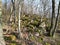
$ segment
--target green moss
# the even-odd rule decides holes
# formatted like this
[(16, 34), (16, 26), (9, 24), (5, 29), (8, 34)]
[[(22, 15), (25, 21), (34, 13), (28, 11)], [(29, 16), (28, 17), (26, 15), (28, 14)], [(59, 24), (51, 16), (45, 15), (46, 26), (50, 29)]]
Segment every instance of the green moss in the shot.
[(43, 38), (39, 37), (41, 38), (38, 38), (38, 42), (42, 43), (43, 42)]
[(9, 45), (18, 45), (16, 43), (12, 43)]
[(35, 40), (35, 37), (33, 36), (30, 37), (31, 40)]
[(29, 17), (23, 17), (20, 19), (24, 21), (29, 19)]
[(4, 37), (5, 41), (9, 40), (10, 42), (11, 38), (12, 37), (5, 37), (7, 36)]
[(29, 25), (30, 29), (31, 28), (35, 27), (33, 25)]
[(32, 22), (30, 23), (35, 26), (38, 25), (39, 22), (35, 20)]
[(44, 45), (51, 45), (51, 44), (46, 42), (46, 44)]

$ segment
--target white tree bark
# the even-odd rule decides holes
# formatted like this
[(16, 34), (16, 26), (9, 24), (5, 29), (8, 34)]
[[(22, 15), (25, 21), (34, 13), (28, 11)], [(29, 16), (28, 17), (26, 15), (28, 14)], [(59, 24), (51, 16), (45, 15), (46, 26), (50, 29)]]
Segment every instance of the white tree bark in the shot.
[(21, 10), (21, 6), (19, 4), (19, 29), (18, 30), (20, 39), (22, 36), (22, 35), (20, 27), (20, 20)]

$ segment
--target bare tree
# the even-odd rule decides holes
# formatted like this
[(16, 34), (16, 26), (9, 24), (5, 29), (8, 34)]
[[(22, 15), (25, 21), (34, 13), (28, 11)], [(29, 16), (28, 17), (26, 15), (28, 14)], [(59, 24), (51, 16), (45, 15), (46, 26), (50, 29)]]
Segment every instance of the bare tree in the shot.
[(13, 20), (14, 18), (14, 22), (15, 24), (15, 0), (11, 0), (13, 7), (13, 14), (12, 15), (14, 16)]
[(19, 21), (18, 26), (19, 24), (18, 30), (19, 36), (18, 34), (19, 39), (20, 39), (24, 38), (22, 37), (22, 33), (20, 27), (20, 22), (21, 24), (20, 19), (20, 18), (22, 10), (22, 2), (25, 0), (19, 0), (19, 4), (18, 2), (19, 8), (18, 6), (19, 10)]
[(52, 12), (51, 23), (49, 34), (50, 32), (51, 30), (52, 32), (53, 24), (55, 13), (55, 0), (52, 0)]
[[(53, 5), (55, 5), (54, 1), (56, 0), (52, 0), (52, 15), (51, 26), (51, 30), (50, 35), (53, 36), (54, 36), (55, 30), (56, 32), (57, 25), (59, 14), (60, 2), (59, 0), (59, 4), (58, 7), (58, 11), (56, 19), (57, 20), (53, 20), (55, 16), (55, 10), (54, 12), (55, 6)], [(55, 21), (55, 23), (53, 22)]]

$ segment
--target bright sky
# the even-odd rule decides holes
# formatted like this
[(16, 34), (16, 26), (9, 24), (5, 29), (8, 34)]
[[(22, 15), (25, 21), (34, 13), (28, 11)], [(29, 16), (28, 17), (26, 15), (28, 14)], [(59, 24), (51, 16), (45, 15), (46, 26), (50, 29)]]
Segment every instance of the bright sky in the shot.
[[(6, 0), (2, 0), (2, 3), (5, 3)], [(10, 1), (11, 0), (7, 0), (8, 4)]]
[[(3, 3), (6, 1), (4, 0), (2, 0), (2, 4)], [(57, 4), (59, 0), (56, 0), (56, 2)], [(36, 0), (36, 2), (39, 2), (39, 0)], [(7, 0), (9, 2), (11, 0)]]
[[(41, 1), (39, 0), (35, 0), (34, 3), (34, 5), (36, 5)], [(60, 0), (55, 0), (56, 5), (56, 9), (57, 9), (59, 1)], [(2, 0), (2, 4), (5, 3), (6, 0)], [(24, 0), (27, 5), (28, 3), (27, 0)], [(8, 5), (10, 1), (11, 0), (7, 0)], [(28, 1), (32, 1), (33, 0), (28, 0)], [(39, 4), (38, 7), (40, 6)], [(49, 0), (51, 1), (53, 0)], [(50, 3), (51, 3), (51, 2), (50, 1)]]

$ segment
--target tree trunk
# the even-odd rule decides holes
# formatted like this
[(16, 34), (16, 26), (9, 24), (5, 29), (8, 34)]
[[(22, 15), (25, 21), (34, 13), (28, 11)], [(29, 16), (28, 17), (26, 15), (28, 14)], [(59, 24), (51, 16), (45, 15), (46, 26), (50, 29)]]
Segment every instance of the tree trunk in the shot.
[(19, 4), (19, 30), (18, 28), (19, 36), (20, 40), (21, 39), (22, 35), (20, 28), (20, 20), (21, 10), (21, 6)]
[(20, 22), (21, 24), (20, 19), (20, 17), (22, 9), (21, 2), (25, 0), (20, 0), (18, 6), (19, 4), (19, 21), (18, 26), (19, 24), (18, 30), (19, 36), (18, 34), (19, 39), (22, 39), (22, 35), (20, 27)]
[(51, 37), (51, 33), (53, 26), (53, 22), (55, 15), (55, 0), (52, 0), (52, 12), (51, 23), (50, 30), (49, 33)]
[(55, 23), (53, 27), (53, 30), (52, 30), (51, 34), (53, 37), (56, 30), (58, 20), (59, 14), (60, 3), (59, 1), (58, 10), (57, 16), (55, 22)]
[(15, 24), (15, 17), (16, 19), (15, 15), (16, 17), (15, 12), (16, 14), (15, 9), (15, 0), (11, 0), (13, 7), (13, 14), (14, 18), (13, 16), (14, 22)]
[(56, 19), (54, 18), (53, 18), (55, 14), (55, 10), (54, 12), (55, 6), (54, 7), (55, 4), (53, 0), (52, 1), (52, 18), (51, 22), (51, 26), (50, 30), (51, 28), (50, 32), (50, 36), (52, 36), (53, 37), (56, 30), (58, 19), (59, 13), (59, 9), (60, 1), (58, 7), (58, 11)]

